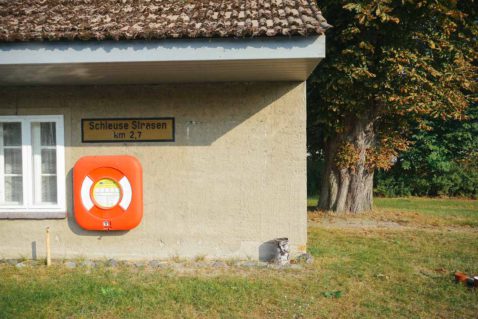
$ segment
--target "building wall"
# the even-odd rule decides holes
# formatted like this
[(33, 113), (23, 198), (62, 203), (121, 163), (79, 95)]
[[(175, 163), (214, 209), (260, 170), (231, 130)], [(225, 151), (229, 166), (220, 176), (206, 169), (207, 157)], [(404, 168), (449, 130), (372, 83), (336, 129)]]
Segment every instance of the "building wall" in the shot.
[[(305, 83), (271, 83), (184, 84), (148, 86), (70, 87), (0, 88), (0, 115), (16, 115), (64, 114), (65, 132), (68, 218), (58, 220), (0, 220), (0, 258), (44, 256), (45, 227), (50, 226), (52, 239), (52, 254), (54, 258), (69, 258), (73, 257), (143, 259), (205, 256), (213, 258), (249, 257), (254, 258), (265, 257), (268, 251), (266, 242), (277, 237), (289, 237), (293, 251), (304, 250), (306, 242), (306, 122)], [(72, 168), (79, 157), (87, 155), (117, 155), (122, 154), (136, 156), (142, 164), (144, 175), (144, 216), (141, 225), (128, 232), (94, 232), (82, 230), (75, 222), (72, 212)], [(171, 143), (141, 143), (81, 144), (80, 120), (84, 118), (107, 117), (166, 117), (176, 117), (176, 141)]]

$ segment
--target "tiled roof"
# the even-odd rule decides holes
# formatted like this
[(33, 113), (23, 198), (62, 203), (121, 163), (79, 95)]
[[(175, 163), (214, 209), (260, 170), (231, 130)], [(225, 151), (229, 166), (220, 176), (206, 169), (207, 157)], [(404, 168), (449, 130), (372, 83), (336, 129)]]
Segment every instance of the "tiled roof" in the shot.
[(0, 0), (0, 42), (58, 40), (150, 39), (181, 38), (244, 37), (310, 35), (322, 34), (329, 26), (323, 17), (314, 0), (107, 0)]

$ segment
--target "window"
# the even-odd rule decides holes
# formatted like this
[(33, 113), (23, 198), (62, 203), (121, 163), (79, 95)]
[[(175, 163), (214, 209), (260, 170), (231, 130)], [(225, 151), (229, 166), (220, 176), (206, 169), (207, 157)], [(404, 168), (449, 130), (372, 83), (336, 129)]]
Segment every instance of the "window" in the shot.
[(65, 203), (65, 180), (63, 122), (63, 116), (0, 116), (0, 218), (54, 218), (65, 217), (66, 208)]

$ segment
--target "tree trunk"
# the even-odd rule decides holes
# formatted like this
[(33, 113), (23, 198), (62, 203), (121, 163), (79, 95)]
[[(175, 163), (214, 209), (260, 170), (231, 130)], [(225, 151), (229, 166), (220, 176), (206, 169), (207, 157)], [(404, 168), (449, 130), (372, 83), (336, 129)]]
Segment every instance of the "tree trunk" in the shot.
[[(331, 211), (339, 213), (358, 213), (372, 210), (373, 196), (373, 169), (369, 168), (366, 161), (367, 151), (374, 144), (375, 138), (373, 130), (373, 121), (367, 118), (361, 119), (355, 119), (348, 124), (344, 133), (335, 135), (327, 140), (325, 152), (325, 164), (321, 175), (322, 177), (318, 208), (325, 211)], [(348, 165), (338, 164), (338, 158), (341, 148), (345, 144), (350, 145), (354, 155), (353, 162)]]

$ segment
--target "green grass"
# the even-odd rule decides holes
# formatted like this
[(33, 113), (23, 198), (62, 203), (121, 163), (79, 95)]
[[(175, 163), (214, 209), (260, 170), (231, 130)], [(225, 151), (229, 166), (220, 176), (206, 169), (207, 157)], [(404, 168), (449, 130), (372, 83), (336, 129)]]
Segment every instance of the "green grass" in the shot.
[[(263, 269), (243, 269), (235, 267), (224, 270), (205, 269), (190, 273), (180, 273), (170, 270), (140, 270), (130, 267), (109, 268), (103, 267), (90, 270), (86, 268), (67, 269), (61, 266), (20, 268), (0, 264), (0, 318), (393, 318), (476, 318), (478, 311), (478, 293), (452, 281), (453, 273), (458, 270), (471, 274), (478, 274), (478, 230), (469, 225), (450, 229), (428, 223), (425, 227), (416, 221), (424, 222), (429, 219), (448, 222), (465, 218), (478, 219), (477, 202), (421, 199), (376, 199), (379, 212), (358, 218), (368, 219), (374, 216), (383, 220), (389, 215), (392, 220), (414, 216), (415, 223), (410, 222), (411, 227), (386, 229), (366, 228), (325, 228), (315, 221), (309, 228), (308, 250), (315, 258), (314, 263), (305, 267), (303, 271)], [(453, 210), (455, 214), (445, 215), (446, 210)]]
[(469, 217), (476, 218), (478, 207), (478, 200), (454, 199), (407, 198), (375, 198), (374, 201), (376, 207), (382, 209), (409, 211), (417, 212), (440, 217), (450, 216), (455, 217)]
[[(456, 199), (424, 198), (411, 197), (407, 198), (375, 198), (374, 199), (374, 212), (388, 220), (399, 221), (407, 223), (410, 222), (419, 222), (436, 226), (440, 225), (463, 226), (478, 227), (478, 200)], [(318, 197), (310, 197), (308, 200), (308, 207), (314, 207), (317, 205)]]
[[(349, 230), (339, 229), (333, 230), (311, 229), (308, 236), (313, 244), (310, 251), (318, 258), (323, 282), (336, 285), (333, 289), (343, 289), (348, 302), (353, 303), (353, 311), (348, 311), (347, 317), (356, 318), (370, 317), (375, 318), (475, 318), (478, 310), (478, 294), (451, 282), (452, 273), (457, 270), (473, 273), (478, 272), (476, 243), (478, 238), (476, 234), (453, 233), (446, 235), (424, 231), (383, 231)], [(324, 310), (323, 316), (331, 315)]]
[(313, 207), (317, 206), (318, 201), (318, 197), (316, 197), (310, 196), (312, 197), (308, 197), (307, 202), (307, 206), (309, 207)]

